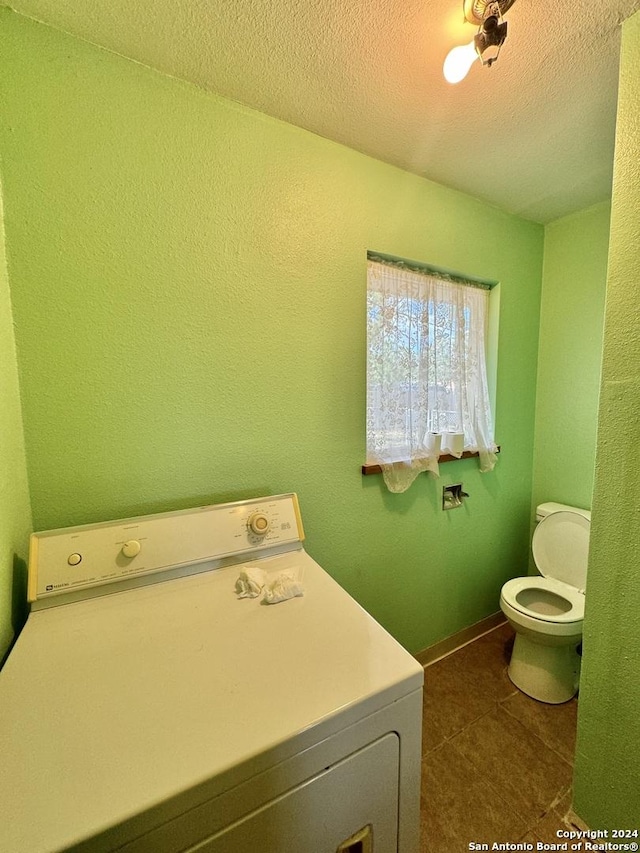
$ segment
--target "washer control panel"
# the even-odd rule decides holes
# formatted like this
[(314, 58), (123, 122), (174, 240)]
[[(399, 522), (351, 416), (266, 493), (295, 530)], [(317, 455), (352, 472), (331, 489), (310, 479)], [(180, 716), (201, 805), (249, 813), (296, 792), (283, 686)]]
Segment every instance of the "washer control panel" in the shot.
[(304, 537), (296, 494), (288, 494), (167, 513), (37, 533), (31, 536), (29, 567), (29, 600), (34, 601), (175, 568), (223, 559), (303, 541)]

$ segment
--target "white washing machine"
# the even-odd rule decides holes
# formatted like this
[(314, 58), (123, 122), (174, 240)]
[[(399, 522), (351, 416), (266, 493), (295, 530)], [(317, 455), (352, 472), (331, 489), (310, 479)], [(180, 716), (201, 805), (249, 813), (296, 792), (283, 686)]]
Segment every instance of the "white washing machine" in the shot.
[[(368, 853), (414, 853), (418, 850), (423, 668), (302, 549), (303, 533), (296, 495), (290, 494), (34, 534), (31, 543), (28, 590), (33, 610), (0, 675), (0, 850), (4, 853), (101, 853), (118, 850), (128, 853)], [(287, 568), (303, 583), (304, 595), (269, 606), (260, 599), (237, 599), (234, 589), (240, 571), (244, 568), (262, 567), (268, 579)]]

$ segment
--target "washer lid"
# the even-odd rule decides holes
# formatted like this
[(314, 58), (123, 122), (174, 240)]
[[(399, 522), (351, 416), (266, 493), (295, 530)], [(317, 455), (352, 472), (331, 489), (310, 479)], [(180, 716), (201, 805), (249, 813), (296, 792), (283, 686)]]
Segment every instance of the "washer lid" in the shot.
[[(302, 549), (250, 563), (269, 574), (287, 570), (302, 573), (305, 595), (273, 606), (262, 606), (260, 599), (237, 599), (234, 588), (242, 563), (31, 613), (0, 675), (0, 804), (11, 820), (0, 820), (0, 851), (43, 853), (81, 849), (103, 853), (231, 790), (243, 790), (241, 785), (341, 732), (351, 751), (357, 724), (422, 687), (423, 668)], [(217, 815), (214, 803), (206, 814)]]
[(532, 546), (534, 560), (538, 569), (543, 576), (557, 579), (582, 591), (586, 589), (586, 583), (589, 543), (590, 523), (588, 519), (578, 513), (569, 511), (551, 513), (539, 523), (533, 535)]

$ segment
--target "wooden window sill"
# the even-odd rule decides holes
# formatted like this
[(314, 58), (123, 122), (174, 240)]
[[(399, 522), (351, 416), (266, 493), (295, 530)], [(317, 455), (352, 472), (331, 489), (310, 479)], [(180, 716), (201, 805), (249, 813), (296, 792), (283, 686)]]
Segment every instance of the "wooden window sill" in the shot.
[[(438, 459), (439, 464), (447, 462), (457, 461), (460, 459), (474, 458), (479, 456), (479, 452), (474, 452), (464, 451), (461, 457), (455, 457), (448, 454), (441, 454)], [(363, 475), (369, 475), (380, 474), (383, 472), (379, 464), (363, 464), (361, 470)], [(495, 453), (500, 453), (502, 447), (498, 446)]]

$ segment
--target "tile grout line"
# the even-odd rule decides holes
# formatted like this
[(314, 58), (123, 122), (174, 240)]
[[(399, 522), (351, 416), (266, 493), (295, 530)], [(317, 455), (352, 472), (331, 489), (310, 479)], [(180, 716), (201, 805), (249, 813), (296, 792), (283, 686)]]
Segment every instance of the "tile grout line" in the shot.
[[(468, 725), (464, 727), (460, 730), (447, 741), (455, 749), (455, 739), (494, 711), (498, 710), (501, 704), (500, 699), (494, 703), (494, 707), (490, 709)], [(526, 830), (533, 832), (534, 829), (551, 809), (555, 803), (559, 802), (570, 786), (561, 789), (561, 793), (556, 793), (551, 804), (545, 806), (541, 814), (537, 815), (533, 824)], [(539, 736), (539, 735), (529, 728), (520, 720), (511, 714), (509, 714), (513, 720), (521, 725), (534, 738), (549, 750), (573, 771), (572, 766), (554, 750), (549, 748)], [(483, 769), (475, 763), (472, 756), (463, 755), (456, 749), (457, 752), (479, 773), (483, 773)], [(491, 779), (487, 777), (487, 784), (494, 794), (501, 802), (506, 803), (504, 798), (493, 784)], [(519, 817), (526, 826), (528, 823), (523, 816), (512, 807), (510, 807), (511, 811)]]
[(499, 700), (498, 704), (503, 707), (504, 711), (515, 720), (521, 724), (525, 728), (534, 736), (538, 738), (541, 742), (565, 763), (569, 765), (573, 770), (574, 762), (568, 759), (555, 746), (548, 742), (530, 726), (525, 722), (510, 711), (505, 705), (506, 701), (516, 694), (510, 694), (512, 695), (503, 700)]
[[(525, 828), (523, 835), (533, 830), (529, 828), (527, 820), (507, 801), (495, 786), (490, 778), (485, 778), (486, 785), (491, 791), (496, 802), (502, 803), (504, 809), (508, 810), (517, 817)], [(450, 744), (463, 759), (468, 762), (473, 769), (479, 774), (484, 775), (481, 768), (477, 767), (473, 760), (464, 755), (457, 750), (454, 743), (450, 742)], [(488, 711), (483, 717), (492, 712)], [(452, 741), (456, 738), (451, 738)]]

